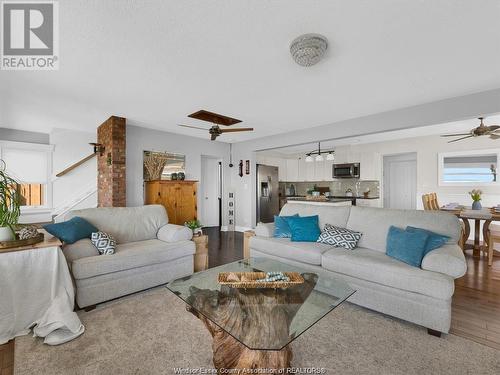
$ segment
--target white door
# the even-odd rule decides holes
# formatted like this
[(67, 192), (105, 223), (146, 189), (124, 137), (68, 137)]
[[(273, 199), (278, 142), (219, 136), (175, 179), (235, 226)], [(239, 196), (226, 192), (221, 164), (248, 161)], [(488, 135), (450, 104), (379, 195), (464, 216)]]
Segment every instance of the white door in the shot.
[(202, 156), (201, 163), (201, 171), (200, 192), (201, 199), (200, 220), (203, 226), (219, 226), (221, 189), (221, 170), (219, 166), (220, 160), (216, 158), (207, 156)]
[(384, 156), (383, 167), (383, 184), (384, 208), (405, 209), (416, 209), (417, 157), (417, 153), (408, 153), (398, 155)]

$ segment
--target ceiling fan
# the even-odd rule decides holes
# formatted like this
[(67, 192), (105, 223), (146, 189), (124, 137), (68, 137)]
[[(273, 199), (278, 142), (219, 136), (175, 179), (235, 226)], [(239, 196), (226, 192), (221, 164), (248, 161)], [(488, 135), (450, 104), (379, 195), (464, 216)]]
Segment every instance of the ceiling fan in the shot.
[(441, 135), (441, 137), (459, 137), (461, 138), (453, 139), (447, 143), (451, 143), (459, 141), (465, 139), (473, 137), (484, 136), (488, 136), (492, 139), (500, 139), (500, 125), (492, 125), (486, 126), (483, 122), (484, 117), (479, 117), (480, 123), (479, 127), (473, 128), (469, 133), (462, 133)]
[(178, 124), (178, 126), (195, 129), (208, 131), (210, 135), (210, 139), (213, 141), (219, 136), (225, 133), (236, 132), (249, 131), (253, 131), (253, 128), (234, 128), (228, 129), (220, 128), (219, 124), (225, 126), (230, 126), (235, 124), (241, 122), (241, 120), (236, 119), (215, 113), (203, 110), (201, 110), (192, 114), (188, 115), (188, 117), (210, 122), (214, 124), (211, 128), (208, 129), (200, 127), (188, 125)]

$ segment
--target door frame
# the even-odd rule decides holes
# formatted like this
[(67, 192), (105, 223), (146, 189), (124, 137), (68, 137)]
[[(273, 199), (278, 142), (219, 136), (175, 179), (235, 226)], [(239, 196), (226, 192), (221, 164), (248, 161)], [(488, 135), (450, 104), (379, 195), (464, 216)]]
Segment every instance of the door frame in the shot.
[(415, 195), (414, 199), (415, 209), (417, 209), (418, 205), (417, 199), (418, 191), (418, 155), (417, 151), (408, 151), (410, 152), (395, 153), (385, 154), (381, 155), (382, 160), (381, 161), (381, 165), (382, 173), (380, 194), (382, 202), (382, 207), (386, 208), (386, 161), (385, 163), (386, 158), (401, 156), (399, 157), (409, 156), (413, 156), (415, 157), (407, 160), (415, 160)]
[[(217, 156), (209, 155), (204, 155), (202, 154), (200, 158), (200, 165), (201, 169), (200, 178), (200, 190), (198, 194), (200, 198), (199, 201), (200, 213), (204, 216), (205, 210), (205, 191), (204, 170), (203, 172), (204, 165), (204, 161), (208, 159), (215, 160), (217, 161), (218, 169), (218, 205), (217, 203), (218, 211), (218, 226), (221, 227), (223, 214), (222, 209), (223, 185), (224, 174), (223, 167), (223, 159)], [(207, 224), (203, 222), (206, 217), (202, 217), (202, 223), (203, 224)]]

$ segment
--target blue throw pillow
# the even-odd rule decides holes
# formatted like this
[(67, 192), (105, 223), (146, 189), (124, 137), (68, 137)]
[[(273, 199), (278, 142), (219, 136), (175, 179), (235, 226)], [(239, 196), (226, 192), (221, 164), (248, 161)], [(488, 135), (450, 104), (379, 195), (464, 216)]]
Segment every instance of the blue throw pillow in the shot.
[(301, 217), (300, 216), (294, 217), (290, 217), (286, 220), (289, 226), (292, 234), (291, 241), (296, 242), (316, 242), (320, 236), (321, 232), (319, 224), (318, 214), (313, 216)]
[(391, 257), (413, 266), (420, 268), (426, 247), (426, 245), (429, 235), (420, 231), (410, 232), (403, 229), (392, 226), (389, 229), (387, 237), (387, 243), (386, 254)]
[(290, 228), (287, 222), (287, 219), (291, 217), (297, 217), (300, 215), (296, 214), (292, 216), (279, 216), (275, 215), (274, 218), (274, 225), (275, 223), (274, 232), (274, 237), (277, 238), (289, 238), (292, 236)]
[(44, 225), (43, 228), (49, 233), (58, 238), (62, 241), (67, 244), (71, 244), (81, 239), (87, 238), (91, 238), (91, 234), (94, 232), (98, 232), (97, 228), (84, 219), (79, 217), (74, 217), (68, 221), (63, 222), (59, 223), (51, 224)]
[(450, 237), (443, 235), (441, 235), (425, 229), (407, 226), (406, 231), (411, 232), (419, 232), (427, 234), (429, 236), (426, 245), (424, 256), (431, 251), (436, 249), (442, 246), (447, 243)]

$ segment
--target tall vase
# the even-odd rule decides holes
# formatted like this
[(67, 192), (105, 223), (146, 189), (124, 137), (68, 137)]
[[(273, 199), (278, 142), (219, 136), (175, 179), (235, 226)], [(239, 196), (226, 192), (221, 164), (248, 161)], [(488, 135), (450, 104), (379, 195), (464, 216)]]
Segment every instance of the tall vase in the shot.
[(0, 227), (0, 241), (10, 241), (15, 239), (13, 235), (12, 231), (10, 227)]
[(472, 209), (475, 210), (481, 210), (482, 208), (481, 202), (479, 201), (473, 201), (472, 205)]

